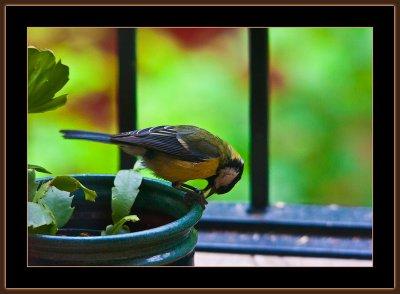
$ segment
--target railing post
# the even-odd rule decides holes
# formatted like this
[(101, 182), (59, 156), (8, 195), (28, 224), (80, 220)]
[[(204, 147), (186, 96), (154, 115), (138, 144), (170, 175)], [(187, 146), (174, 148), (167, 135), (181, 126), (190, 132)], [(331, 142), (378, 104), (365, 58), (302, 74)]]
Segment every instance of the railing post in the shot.
[(249, 28), (249, 55), (250, 77), (250, 112), (251, 140), (250, 161), (251, 165), (250, 178), (251, 188), (250, 186), (251, 195), (250, 212), (263, 211), (269, 203), (268, 167), (268, 122), (269, 118), (268, 107), (268, 69), (269, 65), (268, 60), (268, 29), (264, 28)]
[[(119, 73), (118, 82), (118, 124), (120, 132), (134, 130), (136, 127), (136, 116), (137, 118), (136, 109), (136, 83), (137, 79), (136, 74), (136, 29), (132, 28), (117, 28), (118, 38), (118, 51), (119, 65), (118, 75)], [(133, 168), (135, 160), (133, 157), (120, 151), (120, 169), (128, 169)]]

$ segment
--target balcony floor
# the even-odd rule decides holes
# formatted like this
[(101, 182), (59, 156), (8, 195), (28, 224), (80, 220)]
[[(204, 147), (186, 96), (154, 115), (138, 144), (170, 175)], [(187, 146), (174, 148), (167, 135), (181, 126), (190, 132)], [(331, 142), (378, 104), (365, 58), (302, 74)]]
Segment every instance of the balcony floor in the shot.
[(343, 259), (335, 258), (326, 258), (304, 257), (285, 256), (265, 255), (234, 254), (225, 253), (195, 252), (195, 266), (251, 266), (278, 267), (368, 267), (372, 266), (372, 260)]

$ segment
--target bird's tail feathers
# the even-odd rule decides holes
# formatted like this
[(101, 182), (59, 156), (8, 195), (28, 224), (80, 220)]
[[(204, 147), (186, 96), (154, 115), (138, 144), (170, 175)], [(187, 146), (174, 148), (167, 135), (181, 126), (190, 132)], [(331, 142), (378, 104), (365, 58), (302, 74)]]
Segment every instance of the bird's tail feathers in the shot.
[(69, 139), (81, 139), (85, 140), (101, 142), (110, 143), (111, 137), (111, 135), (102, 133), (84, 131), (76, 130), (61, 130), (60, 132), (62, 133), (64, 138)]

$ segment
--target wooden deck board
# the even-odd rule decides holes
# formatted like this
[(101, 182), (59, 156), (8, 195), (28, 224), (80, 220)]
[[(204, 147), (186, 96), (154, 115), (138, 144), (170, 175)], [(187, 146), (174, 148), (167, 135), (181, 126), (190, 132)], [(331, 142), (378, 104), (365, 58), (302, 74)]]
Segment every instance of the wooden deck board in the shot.
[(214, 253), (203, 252), (196, 252), (195, 257), (195, 266), (254, 266), (277, 267), (368, 267), (373, 265), (371, 260), (344, 259), (332, 258), (296, 257), (292, 256), (253, 255), (243, 254)]

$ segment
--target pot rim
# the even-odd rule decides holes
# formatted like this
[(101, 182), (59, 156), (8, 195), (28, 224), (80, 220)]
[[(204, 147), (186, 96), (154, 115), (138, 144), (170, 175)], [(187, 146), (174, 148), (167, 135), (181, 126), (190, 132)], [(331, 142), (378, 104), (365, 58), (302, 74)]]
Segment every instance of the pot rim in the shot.
[[(92, 243), (112, 241), (119, 241), (123, 243), (127, 241), (131, 242), (136, 240), (142, 242), (150, 242), (154, 239), (158, 239), (161, 237), (169, 238), (176, 234), (188, 231), (200, 220), (203, 210), (200, 204), (195, 203), (185, 215), (170, 223), (157, 227), (151, 229), (123, 234), (100, 236), (63, 236), (40, 234), (30, 234), (28, 238), (33, 238), (39, 241), (54, 242), (63, 242), (68, 243), (85, 242)], [(165, 181), (143, 177), (143, 181), (144, 181), (157, 186), (162, 190), (175, 193), (181, 197), (183, 202), (183, 197), (184, 193), (173, 188)], [(105, 179), (115, 178), (115, 175), (111, 174), (70, 174), (70, 176), (83, 178), (92, 177), (101, 177)], [(41, 178), (36, 179), (41, 181), (53, 178), (51, 177), (45, 177)]]

